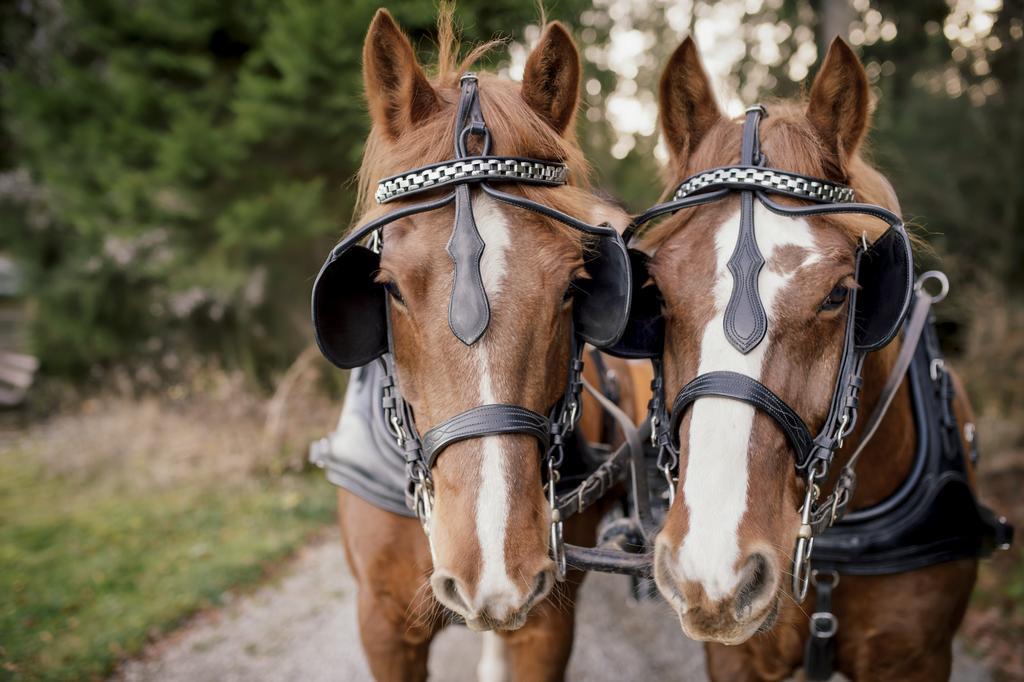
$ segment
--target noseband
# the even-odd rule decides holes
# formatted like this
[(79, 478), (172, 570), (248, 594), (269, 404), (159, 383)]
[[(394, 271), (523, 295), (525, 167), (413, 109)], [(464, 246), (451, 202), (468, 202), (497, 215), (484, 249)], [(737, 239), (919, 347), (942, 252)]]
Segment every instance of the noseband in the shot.
[[(886, 345), (897, 333), (907, 313), (913, 289), (910, 245), (900, 218), (883, 207), (854, 202), (854, 191), (849, 187), (768, 167), (760, 148), (758, 125), (767, 112), (759, 105), (747, 111), (743, 129), (740, 165), (704, 171), (682, 182), (671, 201), (653, 207), (636, 219), (633, 229), (659, 216), (718, 201), (738, 192), (741, 206), (739, 236), (728, 266), (733, 278), (733, 288), (724, 314), (725, 336), (740, 353), (748, 353), (765, 340), (768, 319), (758, 291), (758, 275), (765, 262), (755, 242), (754, 200), (776, 214), (795, 218), (840, 213), (864, 214), (885, 221), (890, 228), (870, 246), (863, 237), (855, 249), (855, 277), (861, 289), (851, 287), (839, 366), (828, 412), (816, 435), (792, 407), (759, 380), (736, 372), (716, 371), (700, 374), (681, 388), (669, 408), (664, 401), (661, 359), (654, 357), (655, 377), (651, 414), (660, 451), (658, 465), (669, 479), (670, 490), (674, 490), (672, 474), (678, 467), (678, 429), (687, 409), (700, 398), (711, 396), (742, 401), (769, 415), (783, 433), (793, 453), (795, 468), (806, 484), (793, 571), (793, 592), (799, 602), (806, 595), (813, 538), (826, 530), (846, 509), (854, 483), (853, 469), (845, 468), (834, 492), (819, 504), (819, 486), (827, 476), (834, 455), (857, 422), (863, 363), (868, 352)], [(770, 199), (768, 194), (781, 194), (814, 203), (798, 206), (782, 205)], [(660, 355), (660, 348), (650, 354)]]

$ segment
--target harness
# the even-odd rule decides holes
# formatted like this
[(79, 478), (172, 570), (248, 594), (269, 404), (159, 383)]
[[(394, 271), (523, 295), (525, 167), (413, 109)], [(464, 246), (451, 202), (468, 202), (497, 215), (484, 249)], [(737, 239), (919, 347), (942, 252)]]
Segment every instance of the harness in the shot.
[[(1014, 530), (1005, 517), (998, 516), (977, 500), (968, 478), (967, 462), (976, 465), (979, 457), (973, 424), (958, 425), (953, 408), (955, 392), (940, 349), (931, 317), (926, 315), (927, 322), (918, 333), (912, 326), (913, 316), (906, 326), (904, 341), (910, 361), (898, 362), (890, 376), (906, 380), (911, 395), (917, 446), (910, 473), (893, 495), (875, 505), (847, 513), (815, 541), (812, 578), (815, 589), (815, 602), (806, 646), (804, 668), (808, 680), (828, 680), (832, 675), (838, 620), (831, 608), (832, 594), (842, 575), (886, 575), (916, 570), (949, 561), (986, 557), (996, 551), (1010, 549)], [(918, 294), (914, 311), (929, 308), (928, 294)], [(960, 428), (971, 446), (965, 453)]]

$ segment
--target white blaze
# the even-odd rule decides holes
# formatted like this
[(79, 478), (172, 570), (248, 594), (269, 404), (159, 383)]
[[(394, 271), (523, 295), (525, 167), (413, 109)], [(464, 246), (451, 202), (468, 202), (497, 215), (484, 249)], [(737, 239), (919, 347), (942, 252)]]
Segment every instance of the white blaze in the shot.
[(509, 678), (509, 672), (506, 660), (506, 646), (504, 641), (498, 633), (488, 631), (483, 633), (481, 656), (477, 668), (477, 678), (479, 682), (506, 682)]
[[(688, 460), (683, 491), (689, 514), (689, 529), (678, 551), (676, 574), (701, 584), (710, 600), (720, 600), (732, 594), (740, 578), (733, 566), (739, 558), (738, 527), (745, 510), (748, 480), (748, 447), (756, 409), (747, 403), (725, 398), (703, 397), (693, 402), (688, 447)], [(772, 271), (769, 266), (777, 249), (786, 245), (796, 245), (812, 251), (801, 267), (817, 259), (813, 235), (806, 220), (782, 217), (770, 212), (758, 202), (755, 206), (755, 235), (759, 249), (766, 262), (759, 275), (758, 288), (768, 319), (768, 332), (759, 345), (745, 355), (733, 347), (724, 333), (724, 315), (733, 287), (733, 277), (726, 266), (735, 249), (740, 223), (739, 210), (716, 233), (716, 279), (713, 292), (716, 313), (702, 333), (698, 374), (716, 371), (732, 371), (760, 380), (763, 361), (771, 339), (775, 299), (793, 275), (792, 271), (781, 274)]]
[[(481, 597), (489, 597), (493, 601), (496, 595), (507, 595), (507, 605), (511, 608), (519, 606), (519, 592), (507, 573), (505, 559), (506, 527), (509, 511), (508, 489), (506, 465), (507, 457), (502, 450), (502, 439), (493, 437), (481, 438), (480, 485), (476, 507), (476, 526), (483, 564), (475, 596), (476, 606), (481, 606)], [(503, 286), (507, 262), (506, 255), (510, 242), (510, 230), (504, 215), (493, 198), (480, 195), (473, 200), (473, 211), (478, 230), (485, 244), (481, 262), (481, 275), (491, 310), (495, 310)], [(480, 394), (478, 404), (501, 403), (491, 373), (490, 343), (486, 332), (476, 345), (480, 375)], [(492, 616), (501, 617), (501, 613), (494, 613), (492, 608)]]

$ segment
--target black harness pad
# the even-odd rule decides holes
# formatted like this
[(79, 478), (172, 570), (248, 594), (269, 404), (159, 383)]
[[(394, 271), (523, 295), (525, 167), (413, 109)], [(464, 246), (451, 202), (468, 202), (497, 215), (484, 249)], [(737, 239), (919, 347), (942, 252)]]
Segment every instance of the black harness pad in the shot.
[(927, 346), (938, 347), (933, 327), (928, 327), (921, 339), (907, 377), (913, 407), (917, 446), (914, 465), (903, 485), (889, 498), (872, 507), (850, 512), (815, 540), (812, 564), (817, 570), (856, 575), (883, 575), (915, 570), (948, 561), (986, 556), (1012, 540), (1013, 528), (977, 500), (968, 479), (967, 460), (952, 409), (953, 394), (948, 374), (943, 369), (933, 381), (930, 370), (933, 361), (941, 357)]

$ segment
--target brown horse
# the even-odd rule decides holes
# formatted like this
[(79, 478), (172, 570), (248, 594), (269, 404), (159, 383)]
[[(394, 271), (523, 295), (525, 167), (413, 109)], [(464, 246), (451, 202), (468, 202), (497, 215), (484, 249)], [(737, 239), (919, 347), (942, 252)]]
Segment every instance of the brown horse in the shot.
[[(803, 481), (795, 473), (790, 445), (775, 420), (749, 404), (720, 397), (700, 397), (678, 425), (679, 479), (675, 500), (656, 542), (655, 575), (660, 591), (678, 612), (684, 633), (707, 643), (709, 673), (714, 680), (781, 680), (801, 666), (808, 634), (807, 613), (814, 601), (796, 602), (789, 590), (792, 555), (799, 528)], [(796, 410), (807, 424), (821, 424), (830, 405), (849, 307), (846, 302), (854, 281), (854, 245), (880, 235), (879, 225), (861, 216), (793, 217), (777, 215), (756, 203), (756, 243), (765, 261), (757, 283), (767, 316), (767, 336), (751, 352), (740, 352), (727, 340), (722, 320), (733, 282), (728, 267), (740, 222), (740, 200), (734, 196), (704, 207), (685, 209), (642, 235), (640, 247), (653, 255), (648, 269), (663, 295), (666, 326), (664, 352), (665, 390), (669, 396), (699, 374), (723, 369), (757, 379)], [(852, 679), (935, 680), (949, 677), (952, 639), (962, 618), (976, 575), (976, 559), (963, 559), (904, 573), (874, 577), (844, 577), (831, 605), (841, 624), (837, 637), (836, 668)], [(804, 103), (774, 103), (760, 128), (760, 145), (772, 167), (851, 186), (859, 200), (899, 212), (896, 198), (887, 181), (859, 153), (870, 119), (869, 86), (860, 61), (845, 43), (838, 39), (831, 47)], [(738, 163), (742, 126), (721, 113), (693, 42), (687, 38), (671, 57), (660, 83), (660, 121), (671, 156), (671, 187), (700, 171)], [(859, 483), (849, 509), (858, 510), (887, 498), (906, 479), (914, 459), (916, 442), (910, 394), (904, 381), (878, 431), (858, 462)], [(901, 345), (895, 342), (866, 357), (861, 413), (871, 414)], [(859, 443), (863, 420), (837, 454), (831, 477), (821, 488), (832, 490), (836, 473)], [(955, 413), (960, 425), (971, 422), (970, 407), (958, 386)]]
[[(342, 489), (339, 493), (339, 517), (347, 559), (357, 582), (360, 633), (373, 675), (382, 680), (425, 679), (429, 641), (451, 618), (442, 607), (460, 616), (472, 630), (490, 630), (480, 676), (498, 679), (508, 671), (523, 680), (561, 679), (569, 656), (573, 631), (571, 599), (582, 576), (574, 574), (556, 587), (548, 543), (550, 519), (536, 439), (516, 434), (470, 439), (448, 446), (432, 469), (434, 500), (427, 536), (417, 520), (389, 513)], [(421, 433), (463, 411), (482, 404), (509, 403), (544, 414), (565, 391), (571, 346), (574, 279), (583, 277), (588, 245), (585, 237), (540, 214), (510, 208), (479, 192), (471, 205), (485, 246), (479, 267), (490, 307), (490, 324), (479, 342), (467, 346), (448, 329), (454, 267), (445, 247), (456, 215), (451, 206), (397, 221), (385, 227), (379, 277), (389, 291), (393, 350), (399, 385)], [(419, 65), (410, 42), (386, 11), (377, 12), (363, 45), (365, 90), (373, 125), (360, 173), (363, 202), (361, 223), (392, 209), (372, 206), (370, 183), (408, 169), (451, 159), (460, 78), (482, 48), (458, 65), (449, 12), (443, 7), (439, 21), (440, 59), (432, 78)], [(492, 154), (562, 161), (573, 180), (558, 187), (518, 186), (508, 190), (595, 224), (608, 223), (622, 230), (629, 219), (620, 209), (590, 191), (585, 183), (587, 169), (573, 132), (581, 68), (579, 54), (565, 27), (551, 22), (528, 59), (521, 84), (486, 73), (478, 75), (480, 105), (493, 142)], [(597, 511), (574, 518), (565, 530), (568, 542), (591, 544)], [(585, 403), (582, 426), (595, 441), (593, 407)], [(546, 598), (554, 587), (557, 604)]]

